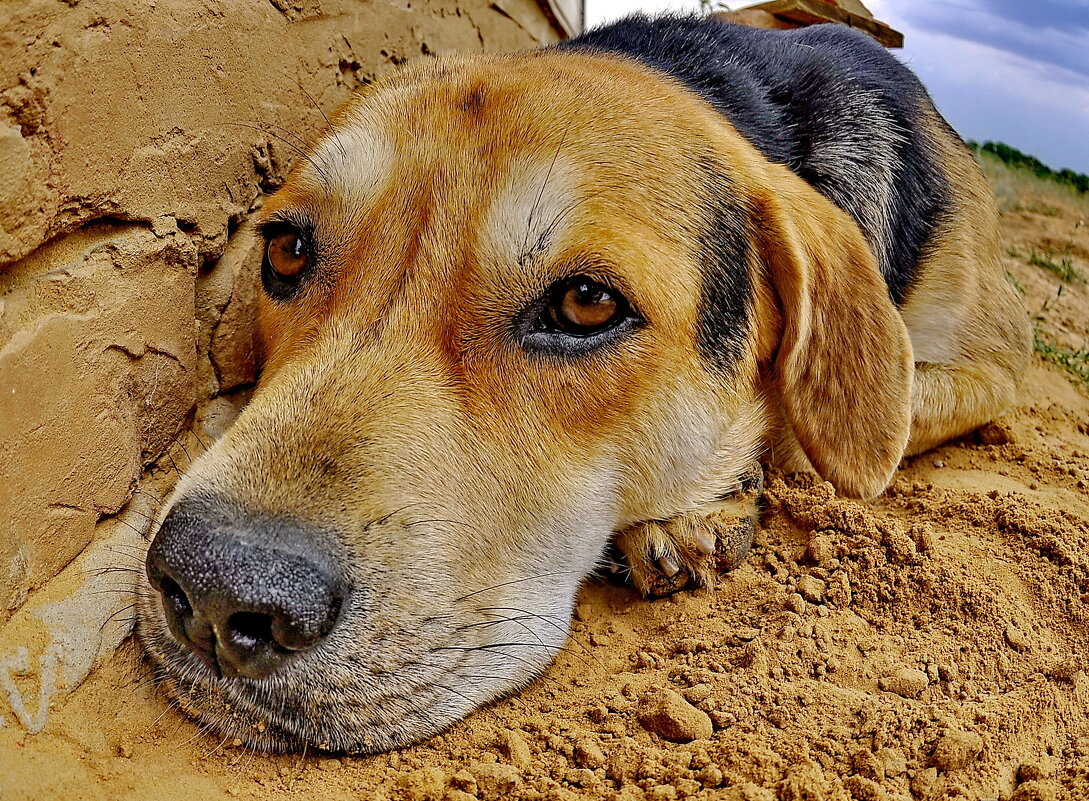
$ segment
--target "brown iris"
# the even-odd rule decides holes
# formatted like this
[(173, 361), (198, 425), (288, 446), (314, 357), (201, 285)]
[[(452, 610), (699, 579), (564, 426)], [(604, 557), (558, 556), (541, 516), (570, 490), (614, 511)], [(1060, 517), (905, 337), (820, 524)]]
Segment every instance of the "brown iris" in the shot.
[(610, 327), (618, 321), (624, 312), (623, 296), (601, 283), (585, 277), (577, 277), (558, 285), (552, 298), (548, 312), (552, 322), (561, 332), (581, 336), (587, 336)]
[(305, 244), (299, 234), (292, 232), (284, 232), (271, 237), (268, 241), (266, 255), (269, 266), (278, 277), (285, 279), (291, 279), (296, 278), (302, 274), (308, 263)]

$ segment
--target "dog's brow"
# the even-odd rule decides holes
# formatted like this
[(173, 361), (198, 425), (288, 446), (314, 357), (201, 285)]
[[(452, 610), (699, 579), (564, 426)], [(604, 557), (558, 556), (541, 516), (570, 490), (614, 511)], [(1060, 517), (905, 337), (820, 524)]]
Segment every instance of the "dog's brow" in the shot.
[(557, 152), (553, 159), (535, 164), (513, 172), (510, 181), (496, 195), (487, 218), (486, 230), (482, 239), (500, 261), (509, 264), (524, 264), (530, 259), (553, 246), (562, 235), (580, 201), (574, 192), (573, 167)]
[(328, 130), (313, 150), (312, 160), (321, 168), (315, 167), (317, 182), (328, 192), (352, 196), (371, 194), (389, 176), (394, 158), (394, 147), (389, 137), (365, 123), (350, 119)]

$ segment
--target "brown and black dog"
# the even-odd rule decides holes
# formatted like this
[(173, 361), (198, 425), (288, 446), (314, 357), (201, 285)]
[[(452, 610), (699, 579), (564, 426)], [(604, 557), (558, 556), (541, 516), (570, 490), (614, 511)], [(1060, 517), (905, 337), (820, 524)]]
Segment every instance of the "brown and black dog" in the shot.
[(907, 69), (866, 37), (836, 26), (772, 33), (693, 19), (635, 17), (549, 49), (510, 55), (437, 58), (408, 68), (363, 90), (343, 107), (261, 214), (265, 251), (260, 331), (268, 357), (257, 392), (234, 426), (188, 471), (169, 502), (149, 554), (139, 633), (168, 687), (190, 711), (226, 733), (262, 747), (376, 751), (419, 740), (540, 674), (564, 642), (575, 593), (614, 540), (643, 592), (661, 578), (711, 585), (716, 561), (737, 562), (748, 547), (756, 459), (816, 472), (847, 495), (868, 498), (883, 492), (902, 458), (972, 430), (1008, 405), (1030, 349), (1027, 316), (998, 263), (994, 201), (972, 156)]

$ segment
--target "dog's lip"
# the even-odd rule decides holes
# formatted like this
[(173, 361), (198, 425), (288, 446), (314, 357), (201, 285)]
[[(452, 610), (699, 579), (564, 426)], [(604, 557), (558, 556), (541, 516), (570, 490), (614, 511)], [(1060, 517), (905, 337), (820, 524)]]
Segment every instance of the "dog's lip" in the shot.
[[(270, 752), (282, 752), (308, 748), (337, 753), (380, 753), (434, 736), (461, 718), (463, 714), (444, 716), (445, 723), (436, 724), (429, 714), (445, 697), (435, 684), (426, 682), (367, 700), (367, 705), (378, 710), (395, 701), (406, 702), (412, 707), (400, 716), (402, 723), (413, 717), (419, 718), (422, 727), (416, 731), (401, 731), (395, 724), (373, 719), (355, 724), (350, 731), (325, 730), (308, 724), (310, 720), (337, 719), (337, 713), (344, 711), (335, 697), (328, 698), (320, 707), (295, 715), (273, 700), (256, 697), (247, 688), (264, 680), (217, 679), (205, 668), (205, 675), (188, 682), (167, 666), (163, 664), (170, 673), (160, 683), (186, 713), (202, 723), (210, 723), (226, 742), (234, 741)], [(427, 699), (428, 703), (420, 704), (420, 699)]]
[[(233, 739), (270, 752), (290, 751), (305, 747), (328, 751), (359, 753), (378, 753), (435, 735), (465, 714), (449, 715), (445, 723), (436, 727), (429, 714), (446, 698), (440, 687), (441, 675), (429, 680), (420, 676), (412, 683), (372, 695), (368, 692), (366, 706), (376, 710), (386, 708), (392, 701), (407, 704), (409, 709), (401, 718), (419, 717), (421, 725), (418, 734), (399, 731), (396, 725), (374, 718), (355, 724), (347, 734), (317, 729), (309, 722), (315, 720), (337, 720), (345, 701), (335, 689), (330, 689), (320, 705), (313, 705), (312, 689), (300, 684), (289, 696), (293, 702), (285, 705), (282, 700), (284, 681), (273, 677), (258, 679), (219, 676), (195, 655), (188, 651), (169, 634), (165, 621), (147, 615), (142, 625), (152, 627), (152, 632), (141, 637), (145, 654), (163, 673), (156, 683), (190, 716), (203, 723), (208, 723), (229, 742)], [(442, 669), (442, 675), (456, 674), (468, 657), (467, 652)], [(291, 711), (301, 704), (309, 708), (294, 715)]]

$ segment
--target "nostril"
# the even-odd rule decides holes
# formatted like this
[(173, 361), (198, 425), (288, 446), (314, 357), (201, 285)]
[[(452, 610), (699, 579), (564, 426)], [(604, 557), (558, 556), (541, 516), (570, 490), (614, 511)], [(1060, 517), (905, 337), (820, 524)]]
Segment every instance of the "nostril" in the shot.
[(273, 620), (269, 614), (251, 612), (237, 612), (229, 616), (227, 623), (232, 640), (240, 646), (246, 649), (256, 649), (263, 645), (276, 645), (272, 630)]
[(187, 595), (177, 583), (171, 578), (165, 576), (160, 579), (160, 591), (164, 599), (170, 606), (171, 610), (178, 618), (183, 619), (192, 615), (193, 611)]

